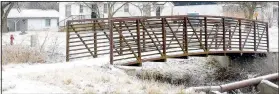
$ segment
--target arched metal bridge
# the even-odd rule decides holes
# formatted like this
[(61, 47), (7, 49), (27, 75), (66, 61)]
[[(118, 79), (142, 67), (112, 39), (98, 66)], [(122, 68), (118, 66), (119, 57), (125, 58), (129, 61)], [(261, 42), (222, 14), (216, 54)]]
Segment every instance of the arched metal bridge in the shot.
[[(172, 58), (179, 57), (186, 58), (190, 56), (225, 55), (238, 54), (236, 55), (247, 54), (264, 53), (269, 52), (268, 28), (268, 24), (265, 22), (240, 18), (236, 18), (219, 16), (212, 16), (202, 15), (196, 16), (181, 15), (177, 16), (135, 17), (122, 17), (109, 19), (107, 18), (92, 19), (76, 20), (71, 20), (67, 22), (67, 25), (66, 61), (77, 58), (88, 57), (98, 57), (104, 55), (109, 55), (111, 64), (140, 64), (146, 61), (164, 61), (168, 58)], [(107, 23), (111, 20), (111, 24)]]

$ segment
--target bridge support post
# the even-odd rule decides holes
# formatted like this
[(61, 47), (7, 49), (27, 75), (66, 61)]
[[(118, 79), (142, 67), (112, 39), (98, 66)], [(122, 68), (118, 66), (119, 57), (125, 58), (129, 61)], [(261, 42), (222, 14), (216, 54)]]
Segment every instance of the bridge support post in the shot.
[(140, 33), (141, 35), (140, 30), (139, 23), (139, 19), (136, 20), (137, 30), (137, 45), (138, 51), (138, 55), (137, 59), (139, 67), (140, 66), (142, 66), (141, 55), (141, 50), (142, 52), (141, 45), (140, 41), (141, 43), (140, 38)]
[(256, 34), (257, 36), (256, 31), (256, 23), (257, 22), (253, 21), (254, 33), (254, 51), (256, 52), (257, 51), (256, 44), (257, 44), (256, 39), (257, 39)]
[(69, 32), (70, 34), (69, 29), (69, 21), (67, 21), (66, 24), (66, 59), (67, 63), (69, 60), (69, 41), (70, 36)]
[(163, 57), (162, 58), (165, 63), (166, 61), (166, 57), (167, 59), (166, 52), (166, 33), (165, 26), (166, 22), (165, 24), (166, 18), (162, 18), (162, 36), (163, 40), (162, 38), (163, 42)]
[[(204, 17), (204, 26), (205, 30), (204, 28), (205, 36), (204, 35), (205, 39), (205, 48), (206, 56), (208, 56), (208, 50), (209, 52), (208, 47), (208, 39), (207, 34), (208, 36), (207, 31), (207, 17)], [(201, 37), (201, 39), (202, 39), (202, 38)]]
[(154, 60), (154, 62), (166, 62), (166, 56), (167, 58), (166, 53), (166, 33), (165, 26), (166, 22), (165, 24), (165, 18), (161, 18), (162, 26), (162, 40), (163, 44), (162, 45), (162, 51), (163, 51), (161, 55), (161, 59), (157, 60)]
[(96, 58), (97, 56), (97, 47), (98, 49), (97, 44), (97, 36), (96, 27), (96, 23), (94, 23), (98, 21), (94, 21), (93, 24), (93, 28), (94, 36), (93, 34), (94, 39), (93, 37), (94, 41), (94, 56), (92, 57)]
[(184, 54), (187, 55), (186, 59), (187, 58), (188, 60), (188, 36), (187, 25), (187, 17), (184, 17), (184, 25), (183, 23), (184, 27), (183, 31), (184, 35), (183, 33), (184, 37), (183, 36), (184, 40), (184, 47), (185, 51)]
[[(268, 30), (269, 26), (268, 28), (268, 23), (266, 23), (266, 30), (267, 42), (267, 52), (269, 52), (269, 39)], [(279, 4), (279, 3), (278, 2), (278, 4)]]
[(121, 35), (122, 35), (122, 22), (120, 20), (119, 25), (120, 32), (119, 37), (120, 48), (120, 52), (119, 52), (121, 56), (123, 53), (123, 39)]
[(108, 22), (109, 22), (108, 25), (109, 23), (110, 36), (109, 34), (110, 40), (109, 38), (110, 42), (109, 40), (110, 44), (110, 63), (112, 66), (113, 62), (113, 49), (114, 45), (113, 38), (113, 30), (112, 25), (113, 27), (113, 22), (110, 18)]
[(226, 49), (227, 51), (226, 46), (226, 37), (225, 39), (226, 35), (225, 37), (226, 33), (225, 22), (225, 18), (222, 18), (222, 22), (223, 30), (223, 40), (222, 38), (223, 42), (223, 47), (224, 55), (226, 55)]
[(228, 29), (229, 27), (229, 44), (228, 42), (229, 46), (229, 50), (232, 50), (231, 45), (231, 40), (232, 36), (231, 31), (231, 26), (229, 25)]
[(242, 34), (241, 29), (242, 31), (241, 26), (241, 20), (239, 18), (238, 22), (239, 20), (239, 50), (241, 53), (242, 55), (242, 35), (241, 32)]

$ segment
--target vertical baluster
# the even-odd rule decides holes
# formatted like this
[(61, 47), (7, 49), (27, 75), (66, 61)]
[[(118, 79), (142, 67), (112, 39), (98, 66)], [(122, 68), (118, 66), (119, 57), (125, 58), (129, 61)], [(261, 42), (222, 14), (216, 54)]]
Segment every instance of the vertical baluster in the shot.
[(254, 38), (254, 51), (257, 51), (256, 44), (257, 44), (256, 39), (257, 39), (256, 32), (256, 23), (257, 22), (253, 21), (253, 25), (254, 29), (253, 27), (254, 31), (254, 36), (253, 34)]
[(98, 22), (94, 20), (93, 22), (93, 26), (94, 36), (93, 34), (94, 38), (94, 56), (92, 57), (96, 58), (97, 56), (97, 37), (96, 26), (96, 22)]
[(227, 49), (226, 48), (226, 39), (225, 41), (226, 37), (225, 39), (226, 35), (225, 37), (226, 33), (225, 22), (225, 18), (222, 18), (222, 22), (223, 32), (223, 50), (225, 53), (223, 54), (225, 54)]
[(163, 48), (163, 50), (162, 48), (163, 52), (163, 58), (165, 62), (166, 58), (166, 36), (165, 23), (165, 18), (161, 18), (162, 26), (162, 36), (163, 40), (162, 38), (163, 42), (163, 46), (162, 44)]
[(69, 26), (70, 22), (68, 20), (66, 23), (66, 60), (68, 63), (69, 59), (69, 39), (70, 35), (69, 32), (70, 34), (69, 30)]
[(113, 26), (112, 28), (113, 24), (113, 22), (110, 18), (109, 21), (108, 21), (110, 25), (109, 24), (110, 33), (109, 37), (110, 35), (110, 63), (112, 66), (113, 62), (113, 48), (114, 50), (113, 46), (114, 48), (113, 35)]
[(183, 31), (184, 35), (183, 39), (184, 37), (184, 44), (185, 54), (186, 52), (188, 56), (188, 40), (187, 27), (187, 17), (184, 17), (184, 25), (183, 23), (184, 27), (184, 29), (183, 30), (185, 31)]
[(140, 66), (142, 65), (141, 62), (142, 64), (141, 59), (141, 51), (140, 38), (140, 33), (141, 35), (140, 30), (139, 23), (139, 19), (136, 20), (137, 32), (137, 46), (138, 50), (137, 48), (138, 52), (138, 55), (137, 60)]
[[(266, 23), (266, 30), (267, 42), (267, 52), (269, 52), (269, 39), (268, 30), (269, 26), (268, 28), (268, 23)], [(279, 3), (278, 2), (278, 4), (279, 4)]]
[[(204, 27), (205, 37), (204, 35), (205, 39), (205, 49), (208, 54), (208, 43), (207, 30), (207, 17), (204, 17)], [(201, 40), (202, 42), (202, 37)]]
[(240, 34), (242, 33), (241, 29), (242, 31), (241, 26), (241, 20), (239, 18), (238, 22), (239, 20), (239, 51), (242, 51), (242, 35)]

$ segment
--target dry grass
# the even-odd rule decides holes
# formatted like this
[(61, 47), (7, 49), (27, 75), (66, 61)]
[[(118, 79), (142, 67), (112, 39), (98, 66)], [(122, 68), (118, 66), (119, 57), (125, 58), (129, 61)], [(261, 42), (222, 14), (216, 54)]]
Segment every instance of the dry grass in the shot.
[(214, 75), (215, 80), (222, 81), (227, 81), (225, 80), (230, 81), (232, 81), (240, 79), (247, 79), (248, 77), (247, 75), (243, 74), (242, 75), (240, 70), (236, 68), (229, 67), (227, 68), (218, 68), (213, 75)]
[(2, 56), (3, 64), (14, 63), (43, 63), (46, 61), (46, 57), (47, 58), (45, 53), (44, 52), (40, 52), (37, 48), (33, 48), (25, 46), (19, 45), (10, 45), (6, 46), (3, 46), (2, 51), (3, 52)]
[(149, 87), (151, 88), (147, 88), (147, 90), (148, 94), (162, 94), (161, 89), (160, 89), (157, 87)]
[(137, 72), (137, 77), (141, 79), (150, 80), (158, 81), (161, 82), (165, 82), (176, 85), (180, 85), (187, 84), (192, 78), (192, 76), (191, 75), (186, 73), (182, 74), (175, 74), (172, 72), (165, 72), (167, 73), (151, 70), (142, 70), (142, 72), (138, 73)]
[(72, 83), (72, 80), (70, 79), (65, 80), (63, 81), (65, 85), (68, 85)]

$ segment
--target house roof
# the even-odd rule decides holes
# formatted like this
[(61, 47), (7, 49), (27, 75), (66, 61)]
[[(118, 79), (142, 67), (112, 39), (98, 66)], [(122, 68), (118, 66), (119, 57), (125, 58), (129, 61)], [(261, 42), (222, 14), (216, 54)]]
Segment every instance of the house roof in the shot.
[(156, 4), (162, 4), (169, 3), (173, 5), (174, 7), (174, 3), (172, 2), (156, 2)]
[(9, 12), (8, 18), (36, 18), (51, 17), (57, 17), (58, 19), (59, 15), (59, 12), (55, 10), (50, 10), (34, 9), (20, 9), (19, 11), (16, 9), (11, 9), (10, 14)]
[(174, 6), (183, 6), (196, 5), (212, 5), (217, 4), (217, 2), (211, 1), (175, 1), (173, 2)]

